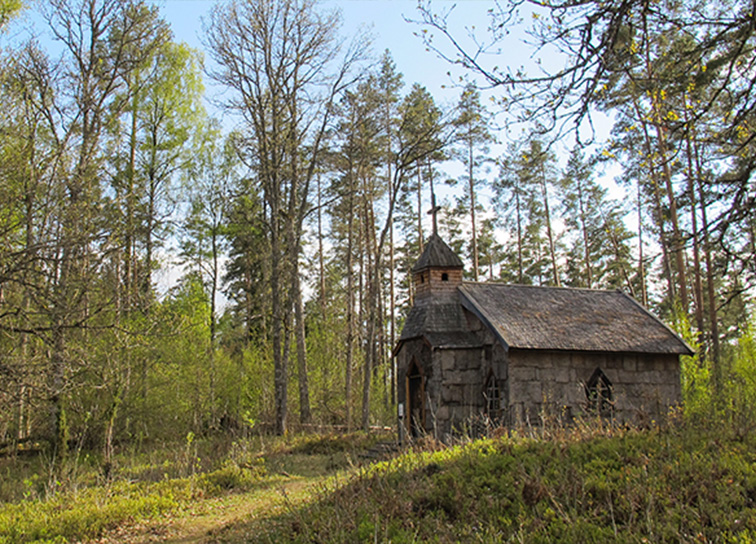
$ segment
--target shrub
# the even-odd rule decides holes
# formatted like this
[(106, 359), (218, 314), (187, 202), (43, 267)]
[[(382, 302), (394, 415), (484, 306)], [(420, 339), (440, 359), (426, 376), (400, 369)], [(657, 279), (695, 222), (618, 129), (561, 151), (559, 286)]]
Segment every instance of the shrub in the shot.
[(222, 491), (237, 490), (248, 490), (257, 482), (263, 478), (267, 473), (264, 460), (260, 458), (254, 465), (242, 467), (230, 461), (225, 463), (223, 467), (212, 472), (200, 475), (198, 481), (200, 488), (209, 495), (216, 495)]

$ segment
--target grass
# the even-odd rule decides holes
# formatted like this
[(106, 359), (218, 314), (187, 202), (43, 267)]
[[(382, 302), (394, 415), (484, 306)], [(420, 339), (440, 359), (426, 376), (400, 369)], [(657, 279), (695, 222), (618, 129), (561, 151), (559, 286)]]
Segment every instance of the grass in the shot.
[(174, 511), (196, 501), (217, 497), (229, 491), (247, 491), (264, 482), (266, 476), (264, 467), (260, 464), (253, 467), (240, 467), (231, 463), (227, 463), (216, 470), (184, 478), (168, 478), (160, 482), (155, 482), (120, 480), (74, 491), (60, 492), (47, 499), (28, 500), (0, 506), (0, 543), (31, 542), (61, 542), (99, 538), (106, 532), (132, 520), (151, 519)]
[(5, 459), (0, 467), (7, 477), (3, 482), (4, 501), (0, 506), (0, 544), (23, 542), (64, 542), (103, 539), (118, 542), (128, 541), (142, 530), (175, 532), (170, 526), (186, 525), (185, 531), (207, 533), (221, 530), (224, 525), (232, 525), (251, 511), (270, 515), (279, 513), (304, 499), (306, 489), (329, 475), (350, 467), (358, 449), (366, 449), (378, 439), (374, 436), (354, 434), (346, 436), (291, 436), (284, 439), (255, 438), (248, 440), (196, 440), (190, 435), (184, 444), (159, 445), (142, 452), (124, 451), (105, 470), (97, 458), (83, 456), (53, 468), (45, 457)]
[(80, 481), (95, 482), (42, 498), (29, 498), (0, 506), (0, 542), (59, 542), (96, 540), (110, 543), (164, 540), (202, 542), (484, 542), (550, 543), (555, 542), (619, 542), (623, 543), (714, 542), (750, 543), (756, 541), (756, 436), (724, 427), (712, 429), (679, 424), (670, 428), (639, 431), (584, 426), (536, 438), (514, 435), (480, 440), (448, 447), (430, 440), (398, 457), (380, 463), (362, 464), (358, 455), (378, 439), (364, 434), (255, 439), (224, 444), (200, 442), (173, 448), (123, 454), (112, 481), (96, 483), (99, 476), (79, 468)]
[(740, 437), (717, 430), (678, 429), (611, 432), (613, 436), (576, 432), (545, 440), (503, 437), (447, 448), (413, 453), (359, 472), (345, 485), (330, 487), (307, 506), (269, 521), (263, 533), (238, 533), (234, 541), (301, 542), (520, 542), (533, 543), (570, 542), (753, 542), (756, 538), (756, 436)]

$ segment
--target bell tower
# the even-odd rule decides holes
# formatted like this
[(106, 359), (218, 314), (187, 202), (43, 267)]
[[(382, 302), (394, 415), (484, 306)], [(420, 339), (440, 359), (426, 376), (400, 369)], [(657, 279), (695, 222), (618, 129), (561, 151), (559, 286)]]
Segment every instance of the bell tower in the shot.
[(435, 300), (452, 299), (456, 296), (457, 287), (462, 284), (463, 262), (445, 242), (435, 232), (428, 239), (422, 254), (412, 270), (417, 303), (425, 301), (431, 297)]

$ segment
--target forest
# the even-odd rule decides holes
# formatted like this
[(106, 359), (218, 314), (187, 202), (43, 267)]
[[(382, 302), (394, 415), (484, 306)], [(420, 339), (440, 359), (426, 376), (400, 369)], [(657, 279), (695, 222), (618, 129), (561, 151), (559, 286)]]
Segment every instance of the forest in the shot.
[[(281, 434), (321, 426), (350, 430), (395, 424), (396, 374), (391, 354), (413, 296), (409, 273), (428, 235), (427, 200), (438, 194), (439, 233), (465, 261), (467, 280), (623, 290), (654, 311), (698, 350), (683, 366), (683, 398), (689, 411), (747, 405), (756, 392), (752, 362), (741, 355), (754, 347), (753, 296), (756, 279), (756, 56), (756, 16), (753, 3), (742, 0), (490, 2), (490, 24), (470, 48), (448, 26), (447, 4), (418, 3), (416, 30), (430, 51), (464, 72), (455, 105), (438, 103), (427, 89), (398, 72), (391, 51), (374, 52), (365, 36), (343, 34), (338, 10), (310, 0), (220, 1), (207, 14), (202, 52), (177, 41), (157, 6), (144, 0), (0, 0), (0, 425), (0, 451), (43, 447), (62, 460), (73, 448), (99, 452), (107, 462), (119, 446), (255, 429)], [(524, 27), (538, 63), (532, 69), (506, 65), (506, 41), (516, 24)], [(33, 9), (55, 43), (10, 34), (22, 13)], [(205, 79), (225, 89), (219, 110), (235, 121), (233, 129), (210, 114), (203, 97)], [(599, 140), (594, 121), (600, 116), (612, 122), (609, 137)], [(509, 125), (529, 127), (523, 137), (507, 138)], [(168, 290), (160, 288), (165, 274), (181, 275)]]

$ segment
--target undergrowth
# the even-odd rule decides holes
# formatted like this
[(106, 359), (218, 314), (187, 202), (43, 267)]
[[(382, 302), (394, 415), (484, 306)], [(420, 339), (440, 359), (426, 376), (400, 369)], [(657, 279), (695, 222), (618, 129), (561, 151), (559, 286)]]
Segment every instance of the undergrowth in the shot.
[(0, 501), (0, 544), (27, 542), (63, 542), (92, 540), (121, 525), (160, 516), (186, 508), (193, 502), (227, 493), (246, 492), (257, 487), (274, 485), (278, 473), (316, 474), (350, 465), (350, 452), (373, 444), (377, 437), (358, 433), (341, 436), (290, 436), (285, 438), (257, 437), (247, 440), (198, 440), (189, 435), (184, 443), (156, 445), (144, 451), (128, 450), (120, 453), (111, 464), (105, 465), (95, 456), (83, 456), (54, 466), (43, 454), (35, 458), (23, 457), (0, 460), (0, 469), (7, 477), (3, 479), (4, 500)]
[(539, 439), (516, 436), (482, 440), (447, 448), (436, 445), (433, 451), (419, 451), (364, 469), (345, 484), (326, 487), (308, 507), (288, 513), (269, 524), (264, 537), (256, 536), (255, 541), (284, 542), (519, 542), (536, 543), (567, 542), (754, 542), (756, 531), (756, 437), (683, 426), (663, 430), (594, 432), (577, 430)]
[(366, 434), (268, 438), (224, 444), (196, 443), (173, 448), (174, 456), (160, 461), (160, 451), (130, 452), (118, 461), (107, 482), (101, 474), (87, 476), (98, 483), (60, 490), (43, 497), (30, 497), (0, 506), (0, 542), (64, 542), (93, 540), (124, 524), (177, 512), (200, 500), (266, 487), (272, 489), (293, 477), (316, 483), (309, 475), (332, 475), (303, 507), (287, 502), (285, 514), (266, 520), (265, 504), (251, 522), (235, 525), (223, 533), (223, 542), (512, 542), (525, 543), (584, 542), (658, 543), (675, 542), (727, 542), (747, 544), (756, 541), (756, 436), (729, 425), (712, 426), (675, 421), (668, 427), (637, 431), (593, 424), (568, 428), (542, 429), (534, 434), (505, 433), (501, 436), (448, 446), (428, 439), (402, 455), (383, 462), (361, 465), (357, 456), (378, 439)]
[(250, 489), (265, 476), (264, 464), (248, 468), (229, 463), (219, 469), (185, 478), (167, 479), (158, 483), (128, 481), (124, 480), (71, 492), (62, 492), (46, 500), (30, 500), (0, 506), (0, 543), (35, 542), (63, 542), (93, 539), (127, 521), (150, 518), (169, 512), (191, 501), (212, 497), (231, 490), (242, 491)]

